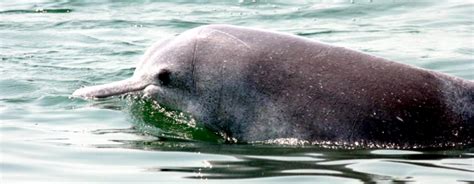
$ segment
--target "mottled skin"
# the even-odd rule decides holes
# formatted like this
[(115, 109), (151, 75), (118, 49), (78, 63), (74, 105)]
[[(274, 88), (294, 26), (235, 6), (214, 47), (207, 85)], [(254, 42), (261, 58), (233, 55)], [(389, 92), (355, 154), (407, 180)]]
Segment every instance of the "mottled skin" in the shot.
[(198, 121), (204, 123), (210, 128), (245, 142), (282, 138), (297, 138), (301, 140), (314, 141), (360, 142), (391, 143), (402, 145), (432, 145), (456, 143), (469, 144), (473, 143), (474, 117), (474, 82), (427, 70), (398, 63), (345, 48), (329, 45), (304, 38), (287, 34), (227, 25), (208, 25), (189, 30), (174, 38), (157, 43), (148, 50), (131, 79), (113, 84), (79, 89), (72, 95), (86, 97), (103, 97), (141, 90), (161, 103), (193, 114)]

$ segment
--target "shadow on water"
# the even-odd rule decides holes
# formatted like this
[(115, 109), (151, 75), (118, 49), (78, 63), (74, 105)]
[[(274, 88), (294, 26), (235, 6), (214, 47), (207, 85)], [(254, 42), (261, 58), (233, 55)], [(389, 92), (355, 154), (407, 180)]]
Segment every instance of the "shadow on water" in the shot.
[(110, 144), (94, 145), (98, 148), (122, 148), (152, 151), (183, 152), (225, 156), (231, 156), (225, 160), (220, 159), (216, 160), (211, 159), (203, 161), (203, 166), (160, 166), (144, 168), (148, 172), (171, 172), (190, 173), (186, 178), (193, 179), (241, 179), (264, 178), (288, 176), (319, 176), (352, 179), (364, 182), (382, 182), (405, 183), (417, 181), (417, 176), (412, 175), (416, 171), (433, 169), (439, 172), (455, 172), (462, 175), (465, 179), (453, 178), (459, 182), (466, 181), (471, 182), (474, 171), (472, 163), (474, 149), (470, 148), (443, 150), (435, 149), (402, 150), (364, 149), (360, 148), (346, 149), (329, 149), (314, 145), (286, 145), (264, 144), (228, 144), (224, 138), (199, 125), (189, 116), (177, 111), (170, 111), (148, 100), (128, 98), (129, 108), (123, 109), (129, 112), (135, 126), (130, 129), (114, 130), (105, 130), (94, 132), (98, 134), (118, 132), (147, 135), (151, 135), (155, 138), (151, 140), (112, 140), (120, 144)]

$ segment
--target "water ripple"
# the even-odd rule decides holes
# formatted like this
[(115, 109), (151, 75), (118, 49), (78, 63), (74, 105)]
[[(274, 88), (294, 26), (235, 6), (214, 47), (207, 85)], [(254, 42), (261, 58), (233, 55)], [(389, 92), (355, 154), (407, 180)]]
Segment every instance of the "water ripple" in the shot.
[(39, 9), (29, 10), (8, 10), (0, 11), (0, 14), (20, 14), (37, 13), (70, 13), (74, 10), (72, 9), (49, 9), (37, 8)]

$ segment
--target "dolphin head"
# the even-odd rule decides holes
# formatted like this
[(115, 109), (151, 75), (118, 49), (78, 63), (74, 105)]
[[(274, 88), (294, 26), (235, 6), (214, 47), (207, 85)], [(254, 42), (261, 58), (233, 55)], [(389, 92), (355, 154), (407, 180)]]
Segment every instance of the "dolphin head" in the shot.
[[(244, 87), (248, 70), (245, 70), (248, 61), (252, 61), (252, 51), (246, 43), (238, 38), (220, 29), (224, 28), (235, 29), (228, 26), (202, 26), (187, 31), (173, 38), (156, 43), (147, 50), (138, 64), (132, 77), (124, 80), (96, 86), (85, 87), (75, 91), (72, 96), (86, 98), (102, 98), (134, 92), (141, 92), (155, 100), (161, 105), (189, 113), (199, 122), (205, 123), (212, 129), (218, 130), (226, 126), (222, 119), (229, 119), (235, 115), (230, 114), (236, 103), (244, 99), (252, 99), (250, 90)], [(236, 111), (238, 117), (247, 118), (240, 111)], [(223, 122), (223, 125), (218, 124)]]
[(124, 80), (95, 86), (90, 86), (78, 89), (71, 95), (75, 97), (90, 98), (102, 98), (134, 92), (143, 92), (144, 96), (149, 96), (155, 99), (161, 103), (179, 108), (191, 97), (194, 90), (193, 69), (194, 69), (193, 62), (194, 58), (195, 36), (194, 30), (190, 30), (174, 38), (160, 41), (150, 47), (143, 56), (137, 66), (132, 77)]

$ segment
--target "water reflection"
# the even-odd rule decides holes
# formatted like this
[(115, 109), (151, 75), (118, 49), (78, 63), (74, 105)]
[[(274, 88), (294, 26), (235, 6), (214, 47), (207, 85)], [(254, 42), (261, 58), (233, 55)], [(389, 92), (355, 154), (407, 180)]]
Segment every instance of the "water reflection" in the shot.
[(190, 173), (184, 178), (197, 179), (245, 179), (290, 176), (329, 176), (333, 177), (355, 179), (362, 182), (392, 182), (403, 183), (417, 181), (430, 181), (425, 177), (427, 172), (431, 175), (440, 175), (445, 181), (473, 181), (474, 167), (473, 168), (474, 157), (472, 148), (464, 150), (415, 150), (411, 151), (397, 150), (374, 150), (358, 149), (354, 150), (336, 149), (327, 149), (315, 146), (256, 145), (242, 144), (226, 144), (161, 139), (142, 141), (138, 140), (128, 141), (114, 140), (123, 144), (103, 145), (95, 145), (101, 148), (122, 148), (165, 152), (184, 152), (213, 155), (226, 155), (234, 158), (226, 160), (215, 160), (209, 159), (201, 160), (203, 166), (159, 166), (144, 168), (148, 172), (171, 172)]

